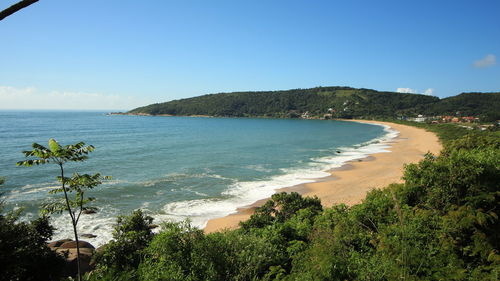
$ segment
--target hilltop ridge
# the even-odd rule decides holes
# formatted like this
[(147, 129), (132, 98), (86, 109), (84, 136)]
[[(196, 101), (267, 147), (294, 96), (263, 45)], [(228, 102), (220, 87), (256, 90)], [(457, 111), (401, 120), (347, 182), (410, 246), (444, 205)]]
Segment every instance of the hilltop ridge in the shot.
[(218, 93), (148, 105), (131, 110), (130, 114), (194, 116), (243, 117), (262, 117), (285, 118), (305, 117), (350, 118), (395, 118), (403, 116), (415, 116), (419, 114), (434, 115), (447, 115), (462, 114), (480, 116), (484, 119), (495, 120), (500, 118), (498, 110), (500, 106), (500, 92), (490, 93), (463, 93), (459, 95), (442, 99), (434, 96), (383, 91), (378, 91), (370, 89), (345, 87), (317, 87), (306, 89), (296, 89), (276, 91), (257, 91)]

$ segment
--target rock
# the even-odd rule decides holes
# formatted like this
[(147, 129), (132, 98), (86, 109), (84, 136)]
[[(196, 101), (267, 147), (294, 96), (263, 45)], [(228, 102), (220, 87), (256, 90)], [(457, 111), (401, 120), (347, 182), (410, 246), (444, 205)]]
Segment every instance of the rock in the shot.
[(336, 153), (340, 153), (342, 152), (337, 150)]
[[(59, 248), (60, 249), (56, 249), (56, 253), (58, 253), (66, 257), (67, 261), (69, 261), (73, 259), (76, 259), (77, 253), (77, 249), (75, 248), (71, 248), (67, 249)], [(94, 250), (89, 248), (80, 248), (80, 255), (83, 256), (92, 256)]]
[(94, 210), (88, 209), (90, 210), (83, 210), (82, 213), (85, 214), (94, 214), (97, 212)]
[(55, 248), (60, 247), (63, 243), (68, 242), (73, 240), (71, 239), (61, 239), (63, 240), (59, 240), (48, 243), (47, 246), (50, 248)]
[(149, 229), (154, 229), (160, 226), (156, 224), (151, 224), (147, 227), (149, 227)]
[(82, 234), (79, 236), (87, 238), (93, 238), (97, 237), (97, 235), (91, 234)]
[[(66, 267), (65, 272), (70, 276), (76, 276), (78, 271), (77, 250), (76, 248), (64, 249), (60, 248), (55, 251), (64, 256), (66, 260)], [(83, 274), (90, 271), (94, 268), (91, 264), (92, 256), (95, 250), (88, 248), (80, 248), (80, 267)]]
[[(68, 241), (59, 246), (59, 248), (63, 249), (67, 249), (76, 248), (76, 241)], [(80, 240), (78, 244), (78, 247), (79, 245), (80, 249), (85, 248), (95, 249), (95, 247), (91, 244), (85, 241)]]
[[(77, 258), (77, 254), (76, 241), (69, 239), (64, 239), (62, 240), (54, 241), (48, 244), (48, 245), (52, 250), (61, 255), (66, 259), (66, 265), (64, 271), (66, 276), (76, 276), (78, 271)], [(80, 240), (78, 244), (80, 248), (80, 266), (82, 273), (91, 271), (95, 267), (91, 263), (92, 257), (95, 251), (95, 247), (91, 244), (85, 241)]]

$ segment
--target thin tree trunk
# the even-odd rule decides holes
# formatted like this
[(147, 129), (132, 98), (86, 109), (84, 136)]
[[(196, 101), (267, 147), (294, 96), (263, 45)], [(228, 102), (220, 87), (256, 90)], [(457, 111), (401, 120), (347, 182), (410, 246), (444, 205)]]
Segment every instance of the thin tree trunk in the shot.
[(77, 233), (76, 224), (73, 224), (73, 228), (76, 242), (77, 252), (77, 260), (78, 276), (78, 280), (81, 281), (81, 277), (80, 260), (80, 255), (79, 242)]
[(9, 16), (14, 13), (36, 2), (38, 2), (38, 0), (23, 0), (19, 2), (0, 12), (0, 20), (2, 20), (6, 17)]
[(63, 165), (59, 164), (61, 172), (62, 187), (64, 192), (66, 203), (72, 222), (73, 229), (76, 243), (77, 253), (77, 264), (78, 276), (78, 280), (81, 281), (80, 257), (78, 234), (77, 235), (76, 223), (74, 215), (71, 210), (67, 193), (65, 187), (65, 182)]

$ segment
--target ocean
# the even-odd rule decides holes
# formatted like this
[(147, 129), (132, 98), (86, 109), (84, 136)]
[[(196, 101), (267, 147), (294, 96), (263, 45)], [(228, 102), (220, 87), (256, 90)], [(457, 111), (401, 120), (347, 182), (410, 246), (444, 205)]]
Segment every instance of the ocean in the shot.
[[(36, 142), (46, 146), (49, 139), (54, 138), (63, 145), (82, 141), (97, 147), (86, 162), (66, 164), (66, 173), (100, 173), (113, 178), (87, 194), (97, 199), (92, 205), (98, 208), (97, 214), (83, 215), (79, 224), (79, 232), (93, 234), (98, 237), (85, 239), (97, 247), (112, 239), (112, 232), (117, 216), (129, 214), (137, 208), (154, 217), (156, 225), (164, 221), (190, 219), (193, 225), (203, 228), (209, 219), (220, 217), (235, 212), (237, 208), (271, 196), (276, 189), (314, 181), (329, 175), (328, 170), (341, 166), (348, 161), (363, 158), (370, 154), (387, 151), (387, 141), (398, 134), (384, 126), (351, 122), (323, 120), (228, 118), (127, 116), (121, 115), (108, 115), (104, 112), (50, 111), (0, 111), (0, 176), (5, 177), (6, 181), (2, 188), (5, 211), (23, 208), (22, 219), (31, 219), (37, 216), (41, 204), (55, 197), (47, 192), (57, 186), (58, 167), (52, 164), (30, 167), (16, 167), (16, 162), (25, 159), (21, 151), (31, 149), (31, 143)], [(52, 215), (52, 223), (57, 228), (54, 239), (71, 238), (72, 232), (67, 214)]]

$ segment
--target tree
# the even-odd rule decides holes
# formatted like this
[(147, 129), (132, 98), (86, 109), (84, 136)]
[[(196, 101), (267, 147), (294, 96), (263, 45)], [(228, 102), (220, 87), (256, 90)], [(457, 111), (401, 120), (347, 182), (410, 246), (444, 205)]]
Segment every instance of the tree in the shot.
[(103, 247), (103, 251), (98, 252), (95, 256), (95, 259), (98, 265), (98, 271), (104, 271), (110, 269), (116, 269), (116, 271), (121, 271), (128, 270), (132, 268), (137, 268), (140, 262), (143, 249), (147, 247), (153, 237), (153, 233), (150, 226), (153, 221), (152, 217), (145, 215), (140, 209), (135, 211), (129, 216), (119, 216), (117, 219), (117, 224), (115, 227), (113, 235), (114, 240), (110, 241)]
[[(32, 143), (32, 151), (24, 151), (23, 154), (30, 159), (17, 162), (17, 166), (30, 166), (50, 163), (58, 165), (61, 173), (57, 178), (61, 184), (61, 188), (56, 188), (50, 191), (49, 194), (64, 193), (64, 199), (54, 201), (43, 206), (43, 213), (60, 213), (67, 211), (71, 219), (74, 234), (77, 247), (77, 256), (78, 278), (81, 281), (80, 258), (80, 253), (77, 226), (82, 211), (86, 209), (84, 205), (96, 199), (91, 197), (85, 198), (84, 195), (85, 190), (92, 189), (101, 184), (103, 179), (109, 179), (109, 177), (103, 177), (98, 173), (92, 175), (75, 173), (70, 177), (65, 177), (64, 166), (65, 162), (81, 162), (88, 158), (87, 154), (94, 150), (94, 146), (81, 142), (71, 145), (61, 146), (55, 139), (50, 139), (48, 143), (49, 147), (47, 148), (37, 143)], [(68, 193), (75, 193), (75, 199), (69, 199)]]
[[(45, 242), (50, 239), (53, 233), (53, 228), (49, 223), (48, 217), (42, 217), (30, 222), (25, 222), (18, 220), (22, 210), (3, 213), (3, 201), (0, 199), (0, 262), (2, 269), (0, 276), (0, 281), (7, 280), (59, 280), (64, 261), (62, 257), (49, 249)], [(0, 186), (3, 185), (5, 179), (0, 176)]]
[(252, 228), (262, 228), (275, 222), (282, 223), (289, 219), (303, 209), (308, 209), (312, 212), (312, 216), (314, 216), (322, 211), (321, 201), (316, 197), (303, 197), (296, 192), (287, 193), (283, 192), (272, 195), (271, 199), (266, 202), (263, 206), (258, 207), (248, 221), (240, 222), (240, 226), (244, 229), (249, 230)]

